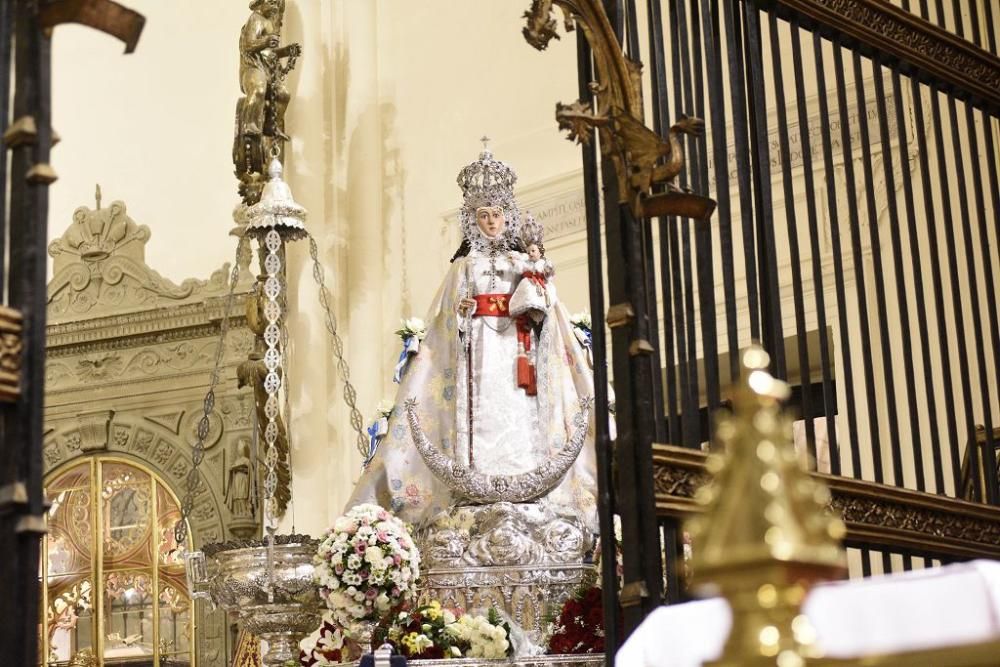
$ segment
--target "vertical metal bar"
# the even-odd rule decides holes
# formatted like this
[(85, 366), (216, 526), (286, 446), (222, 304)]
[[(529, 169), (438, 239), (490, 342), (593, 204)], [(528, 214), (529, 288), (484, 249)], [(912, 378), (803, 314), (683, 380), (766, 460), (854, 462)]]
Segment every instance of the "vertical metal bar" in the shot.
[[(807, 445), (812, 460), (816, 461), (816, 443), (813, 416), (809, 398), (811, 381), (802, 282), (802, 265), (800, 257), (794, 186), (792, 172), (784, 78), (781, 55), (781, 48), (776, 15), (769, 11), (768, 17), (774, 90), (779, 142), (779, 152), (783, 184), (784, 203), (791, 268), (800, 382), (800, 407), (805, 426)], [(792, 34), (793, 42), (798, 35)]]
[[(863, 350), (871, 350), (871, 338), (868, 319), (868, 312), (860, 232), (860, 220), (858, 208), (845, 77), (841, 45), (838, 39), (834, 39), (834, 52), (837, 95), (841, 127), (841, 137), (843, 152), (852, 253), (852, 261), (854, 270), (856, 287), (855, 291), (859, 302), (859, 318), (861, 329), (861, 346)], [(874, 373), (871, 355), (867, 353), (863, 355), (863, 369), (865, 378), (866, 400), (869, 422), (869, 431), (874, 467), (874, 481), (883, 482), (881, 447), (878, 430), (878, 418), (874, 392)], [(864, 118), (865, 110), (860, 106), (857, 110), (859, 118)], [(855, 85), (862, 85), (860, 77), (856, 77)], [(842, 320), (841, 327), (845, 326), (848, 320)], [(860, 476), (860, 469), (856, 474)]]
[[(955, 323), (955, 335), (953, 340), (957, 346), (960, 378), (961, 402), (965, 411), (967, 442), (972, 443), (976, 439), (969, 375), (970, 370), (968, 361), (955, 242), (949, 226), (944, 232), (946, 256), (950, 283), (952, 288), (952, 312)], [(946, 220), (952, 220), (952, 205), (950, 183), (950, 176), (947, 165), (940, 108), (939, 90), (932, 84), (931, 89), (931, 107), (939, 178), (938, 182), (942, 205), (942, 214)], [(954, 486), (957, 496), (961, 483), (960, 447), (957, 438), (951, 443), (951, 458)], [(943, 345), (949, 345), (945, 327), (943, 308), (939, 313), (942, 341)], [(961, 187), (964, 188), (964, 174), (961, 174)], [(952, 102), (951, 110), (954, 117), (953, 98), (948, 97)], [(955, 167), (961, 169), (961, 159)], [(968, 220), (964, 215), (960, 224)], [(964, 197), (958, 197), (963, 204)], [(948, 393), (949, 398), (955, 394)]]
[[(984, 130), (984, 142), (986, 150), (986, 162), (989, 176), (988, 181), (990, 187), (995, 233), (995, 238), (1000, 244), (1000, 178), (998, 178), (998, 158), (994, 142), (993, 123), (996, 119), (985, 111), (981, 110), (980, 115)], [(998, 251), (998, 259), (1000, 259), (1000, 251)]]
[[(653, 247), (652, 225), (644, 222), (641, 226), (642, 237), (640, 254), (644, 260), (646, 281), (645, 292), (647, 301), (644, 305), (645, 312), (650, 313), (649, 322), (649, 340), (659, 343), (659, 324), (657, 314), (655, 253)], [(663, 388), (660, 379), (661, 365), (659, 345), (654, 345), (650, 361), (654, 370), (654, 381), (651, 388), (652, 396), (652, 403), (655, 407), (653, 417), (654, 431), (653, 438), (657, 441), (663, 441), (666, 437), (666, 422), (664, 414)], [(624, 0), (623, 6), (625, 23), (626, 53), (629, 58), (639, 62), (641, 57), (638, 37), (639, 27), (637, 15), (636, 0)]]
[[(938, 26), (947, 30), (948, 29), (946, 16), (942, 0), (936, 0), (936, 15)], [(954, 3), (954, 0), (951, 1)]]
[[(856, 50), (853, 54), (853, 63), (860, 134), (863, 174), (864, 174), (870, 247), (873, 260), (873, 272), (876, 296), (876, 308), (878, 317), (888, 425), (890, 437), (889, 447), (891, 453), (892, 483), (899, 486), (903, 482), (898, 419), (892, 353), (887, 326), (888, 321), (885, 286), (882, 265), (882, 252), (874, 187), (873, 162), (868, 121), (868, 107), (860, 55)], [(874, 382), (869, 381), (869, 399), (877, 408), (870, 413), (870, 428), (873, 435), (878, 431), (877, 404), (874, 393)], [(883, 162), (891, 165), (891, 149), (887, 145), (883, 149)], [(868, 325), (868, 311), (866, 306), (861, 309), (861, 320), (866, 330)], [(874, 72), (877, 87), (882, 87), (881, 68), (877, 66)], [(887, 190), (891, 210), (895, 210), (895, 190)], [(871, 354), (865, 354), (866, 366), (871, 363)], [(876, 446), (872, 456), (881, 455), (881, 449)], [(863, 270), (862, 266), (856, 266), (856, 271)], [(873, 444), (878, 443), (878, 439), (873, 438)]]
[(979, 15), (978, 4), (977, 0), (969, 0), (970, 21), (970, 25), (972, 33), (973, 42), (979, 47), (984, 48), (982, 28), (981, 28)]
[(751, 338), (755, 340), (761, 340), (760, 309), (756, 271), (756, 256), (751, 187), (751, 174), (747, 101), (744, 84), (745, 76), (741, 42), (737, 30), (739, 22), (734, 19), (734, 3), (729, 0), (721, 0), (727, 44), (730, 92), (732, 96), (734, 141), (744, 257), (744, 263)]
[[(641, 222), (633, 218), (628, 207), (618, 203), (617, 175), (611, 160), (604, 160), (601, 165), (604, 190), (606, 241), (610, 297), (614, 304), (632, 304), (635, 314), (629, 322), (612, 329), (612, 346), (615, 377), (623, 379), (616, 385), (618, 434), (615, 450), (618, 500), (620, 504), (623, 539), (636, 547), (624, 557), (625, 586), (644, 586), (647, 594), (622, 598), (626, 634), (635, 629), (644, 617), (662, 602), (661, 546), (655, 513), (651, 446), (655, 426), (653, 422), (652, 387), (656, 381), (649, 354), (630, 355), (629, 350), (633, 341), (649, 339), (649, 312), (645, 310), (647, 282), (641, 244)], [(604, 6), (613, 25), (621, 26), (621, 8), (619, 3), (609, 0)], [(620, 29), (615, 34), (620, 39), (622, 34)]]
[(626, 55), (633, 60), (640, 61), (641, 59), (638, 37), (638, 20), (635, 0), (624, 0), (626, 36), (625, 43)]
[[(804, 182), (806, 197), (812, 272), (819, 338), (822, 383), (823, 389), (823, 404), (832, 474), (839, 475), (841, 470), (836, 424), (837, 405), (835, 389), (831, 375), (833, 365), (827, 328), (826, 303), (821, 252), (812, 156), (811, 136), (803, 70), (800, 27), (797, 19), (793, 16), (790, 23), (792, 37), (793, 63)], [(826, 117), (821, 115), (820, 124), (825, 124)], [(825, 90), (819, 89), (818, 94), (825, 97)], [(821, 68), (823, 62), (817, 62), (814, 67)]]
[[(986, 487), (986, 502), (1000, 505), (1000, 491), (997, 487), (996, 449), (993, 439), (992, 403), (990, 399), (990, 386), (986, 362), (981, 318), (972, 316), (976, 345), (976, 360), (979, 371), (979, 381), (983, 404), (983, 420), (986, 430), (986, 446), (977, 454), (981, 456)], [(968, 191), (965, 187), (965, 170), (958, 130), (958, 122), (954, 96), (948, 95), (949, 119), (952, 125), (952, 142), (955, 153), (955, 162), (958, 168), (958, 180), (961, 192), (962, 229), (965, 246), (970, 291), (972, 295), (972, 313), (979, 313), (979, 292), (976, 276), (976, 263), (972, 257), (972, 220), (969, 216)], [(973, 186), (976, 191), (977, 204), (982, 217), (982, 183), (979, 179), (979, 154), (975, 123), (970, 105), (965, 103), (966, 121), (974, 173)], [(997, 321), (996, 302), (992, 277), (987, 274), (985, 280), (988, 291), (988, 302), (995, 363), (1000, 371), (1000, 360), (996, 356), (1000, 351), (997, 334)], [(969, 3), (970, 19), (975, 43), (980, 46), (979, 13), (974, 0)], [(984, 271), (989, 272), (987, 247), (989, 243), (984, 220), (980, 217), (980, 240)], [(965, 36), (961, 11), (956, 3), (955, 8), (955, 26), (960, 38)], [(967, 447), (978, 447), (978, 439), (974, 435)], [(974, 428), (974, 416), (970, 414), (969, 419), (973, 421)]]
[[(695, 282), (693, 273), (691, 233), (694, 225), (687, 219), (678, 219), (677, 223), (681, 236), (681, 264), (684, 288), (684, 306), (686, 330), (685, 336), (687, 347), (685, 354), (689, 390), (684, 407), (685, 445), (691, 447), (699, 447), (702, 440), (700, 429), (700, 390), (698, 376), (697, 340), (694, 301)], [(675, 99), (684, 102), (688, 109), (694, 105), (693, 73), (686, 6), (689, 0), (676, 0), (676, 38), (679, 60), (675, 65), (680, 67), (680, 79), (683, 98), (678, 94)], [(700, 188), (698, 164), (700, 157), (699, 146), (693, 137), (686, 135), (686, 164), (681, 176), (682, 186), (687, 180), (695, 189)], [(677, 107), (677, 118), (686, 111), (683, 107)]]
[[(960, 211), (959, 225), (961, 229), (966, 256), (967, 277), (973, 316), (971, 317), (974, 336), (974, 342), (986, 436), (986, 446), (983, 452), (984, 471), (987, 482), (987, 503), (1000, 504), (996, 489), (996, 472), (989, 372), (987, 368), (984, 343), (985, 338), (982, 324), (978, 281), (975, 266), (972, 226), (966, 179), (965, 160), (971, 157), (978, 167), (978, 153), (972, 153), (969, 157), (963, 156), (955, 97), (947, 95), (952, 146), (956, 170)], [(975, 447), (978, 441), (975, 424), (976, 419), (973, 402), (968, 356), (965, 350), (964, 309), (961, 305), (960, 290), (955, 244), (952, 234), (948, 234), (949, 242), (949, 260), (952, 266), (952, 279), (956, 328), (960, 353), (964, 362), (962, 374), (968, 441), (967, 447)], [(966, 108), (971, 119), (971, 107)], [(968, 129), (974, 133), (974, 126), (970, 125)]]
[[(13, 18), (14, 2), (1, 2), (0, 7), (0, 138), (7, 132), (10, 114), (9, 102), (10, 98), (11, 50), (13, 31)], [(8, 165), (6, 149), (0, 156), (0, 301), (4, 301), (4, 292), (6, 272), (1, 268), (6, 265), (7, 241), (7, 195)]]
[[(841, 348), (844, 371), (844, 383), (853, 474), (857, 478), (861, 477), (860, 447), (854, 391), (854, 376), (851, 358), (851, 337), (848, 328), (843, 260), (837, 196), (832, 181), (835, 174), (833, 159), (832, 139), (829, 120), (830, 116), (826, 92), (825, 62), (822, 49), (822, 42), (818, 32), (813, 32), (814, 56), (817, 74), (817, 81), (820, 112), (820, 127), (823, 147), (824, 169), (827, 176), (827, 202), (831, 236), (832, 251), (834, 262), (834, 282), (837, 298), (838, 314)], [(833, 44), (835, 53), (839, 51), (839, 44)]]
[(726, 129), (725, 90), (721, 60), (722, 49), (719, 25), (720, 13), (718, 0), (702, 0), (702, 13), (705, 17), (703, 35), (709, 78), (709, 100), (715, 182), (715, 197), (718, 203), (718, 218), (725, 310), (730, 381), (734, 383), (739, 374), (739, 344), (736, 306), (732, 217)]
[(993, 4), (988, 0), (984, 4), (984, 15), (986, 27), (986, 33), (989, 49), (993, 54), (998, 54), (997, 46), (996, 31), (993, 12), (994, 12)]
[(893, 568), (891, 558), (891, 553), (882, 549), (880, 552), (882, 557), (883, 573), (888, 574), (893, 573)]
[[(595, 405), (595, 459), (597, 466), (598, 508), (601, 540), (602, 584), (602, 597), (605, 622), (605, 649), (607, 664), (613, 665), (614, 655), (620, 643), (618, 632), (619, 611), (618, 598), (617, 553), (614, 526), (615, 501), (612, 476), (613, 462), (612, 447), (609, 430), (607, 351), (603, 314), (605, 310), (604, 295), (604, 276), (601, 241), (600, 198), (600, 178), (597, 165), (597, 149), (596, 142), (581, 146), (587, 233), (587, 249), (590, 307), (593, 314), (592, 341)], [(585, 39), (577, 39), (578, 84), (580, 99), (593, 101), (590, 86), (593, 76), (590, 46)]]
[(746, 32), (744, 48), (748, 64), (750, 95), (752, 99), (750, 114), (753, 127), (752, 138), (752, 152), (755, 212), (758, 238), (761, 242), (761, 253), (758, 257), (758, 268), (762, 285), (762, 323), (766, 327), (762, 330), (764, 346), (772, 355), (776, 377), (787, 378), (787, 371), (784, 350), (780, 296), (777, 272), (776, 247), (774, 236), (773, 199), (771, 188), (770, 158), (766, 100), (759, 10), (753, 2), (745, 2), (743, 6), (743, 18)]
[[(942, 372), (943, 396), (950, 400), (953, 394), (949, 339), (945, 323), (944, 304), (941, 276), (940, 261), (937, 250), (936, 228), (936, 216), (934, 205), (929, 163), (929, 152), (924, 128), (926, 128), (921, 89), (916, 80), (911, 79), (911, 97), (917, 130), (916, 134), (920, 166), (923, 207), (931, 264), (932, 283)], [(942, 458), (943, 454), (939, 438), (933, 438), (934, 446), (932, 450), (932, 459), (935, 476), (936, 493), (945, 494), (945, 488)], [(953, 450), (957, 452), (957, 427), (953, 410), (945, 410), (945, 419), (950, 444)], [(932, 413), (931, 424), (937, 415)]]
[(862, 577), (870, 577), (872, 573), (871, 568), (871, 552), (868, 547), (861, 548), (862, 568)]
[[(669, 443), (676, 445), (681, 444), (681, 437), (677, 390), (676, 357), (672, 325), (674, 321), (671, 282), (671, 267), (666, 218), (659, 218), (660, 272), (663, 313), (663, 352), (660, 356), (665, 372), (666, 416)], [(666, 75), (666, 62), (661, 5), (660, 0), (648, 0), (651, 88), (653, 124), (654, 131), (661, 136), (665, 135), (664, 125), (669, 113), (669, 105)]]
[[(707, 407), (710, 414), (720, 406), (720, 387), (718, 361), (718, 347), (715, 294), (714, 260), (711, 225), (708, 220), (692, 222), (695, 236), (695, 246), (698, 260), (697, 267), (699, 306), (701, 326), (702, 353)], [(704, 55), (699, 37), (702, 32), (702, 19), (698, 0), (691, 0), (691, 14), (692, 46), (694, 57), (694, 99), (695, 115), (700, 118), (706, 118), (705, 104), (704, 65), (706, 56), (710, 58), (711, 46), (709, 42)], [(697, 180), (700, 193), (707, 194), (709, 190), (709, 175), (707, 137), (693, 138), (692, 143), (698, 145)], [(702, 434), (702, 440), (711, 441), (711, 434), (707, 432)], [(704, 19), (705, 27), (710, 23), (710, 16), (706, 13)]]
[[(693, 302), (690, 256), (690, 240), (686, 222), (680, 219), (673, 218), (669, 220), (670, 230), (671, 259), (677, 314), (684, 313), (679, 319), (676, 339), (682, 379), (681, 408), (681, 424), (684, 447), (696, 448), (700, 447), (699, 424), (699, 396), (697, 374), (697, 362), (691, 352), (695, 348)], [(690, 69), (686, 61), (686, 22), (684, 18), (684, 0), (670, 0), (670, 24), (674, 29), (671, 39), (671, 49), (675, 112), (677, 118), (684, 113), (684, 105), (691, 103), (690, 84)], [(689, 179), (688, 169), (679, 174), (680, 187), (686, 187)]]
[[(916, 226), (916, 214), (907, 137), (899, 71), (893, 68), (892, 81), (897, 131), (908, 236), (908, 245), (906, 250), (910, 257), (918, 324), (917, 339), (921, 351), (922, 375), (926, 387), (935, 387), (928, 337), (929, 327), (926, 310), (920, 242)], [(923, 456), (923, 444), (919, 422), (919, 408), (914, 404), (915, 382), (912, 363), (905, 364), (909, 408), (911, 415), (911, 433), (917, 489), (921, 491), (926, 490)], [(901, 319), (906, 323), (906, 332), (903, 337), (904, 359), (913, 359), (912, 347), (909, 332), (907, 304), (904, 287), (898, 297), (901, 310)], [(932, 425), (936, 420), (937, 408), (934, 390), (922, 392), (927, 395), (927, 412)], [(894, 222), (892, 226), (894, 260), (900, 257), (903, 251), (897, 227)], [(902, 287), (904, 281), (900, 262), (896, 262), (897, 283)], [(887, 128), (883, 128), (882, 142), (886, 145)], [(887, 192), (895, 191), (887, 187)]]
[(38, 130), (34, 142), (13, 148), (11, 169), (9, 285), (9, 303), (23, 313), (22, 360), (20, 372), (21, 391), (12, 416), (7, 420), (2, 449), (13, 459), (15, 478), (3, 482), (23, 480), (27, 493), (27, 502), (20, 515), (16, 513), (7, 519), (11, 524), (4, 527), (0, 551), (5, 554), (4, 561), (12, 561), (17, 574), (7, 598), (17, 611), (5, 615), (9, 622), (2, 623), (0, 651), (11, 665), (37, 665), (39, 601), (38, 569), (41, 531), (33, 522), (41, 522), (43, 515), (42, 462), (42, 418), (43, 414), (46, 305), (46, 266), (48, 187), (46, 183), (29, 182), (26, 177), (33, 165), (48, 164), (51, 144), (50, 81), (50, 42), (38, 25), (38, 3), (23, 1), (15, 3), (15, 76), (14, 113), (16, 117), (32, 116)]
[(674, 517), (664, 517), (660, 519), (664, 555), (668, 562), (664, 563), (665, 587), (665, 598), (668, 604), (674, 604), (684, 601), (686, 594), (681, 588), (681, 578), (679, 574), (680, 566), (683, 562), (683, 541), (679, 539), (682, 534), (680, 521)]

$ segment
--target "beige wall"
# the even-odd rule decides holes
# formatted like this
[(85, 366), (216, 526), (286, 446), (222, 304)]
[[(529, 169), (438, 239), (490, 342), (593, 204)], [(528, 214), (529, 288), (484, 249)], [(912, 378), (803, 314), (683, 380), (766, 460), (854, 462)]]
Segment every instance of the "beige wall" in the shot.
[(149, 263), (177, 282), (189, 277), (206, 277), (224, 262), (233, 260), (234, 244), (226, 236), (236, 195), (230, 155), (233, 113), (238, 92), (236, 40), (247, 13), (245, 2), (130, 0), (125, 4), (146, 15), (147, 22), (135, 53), (125, 56), (121, 42), (89, 29), (72, 25), (58, 27), (53, 38), (53, 126), (63, 139), (53, 152), (52, 163), (60, 177), (51, 189), (49, 236), (61, 234), (79, 205), (94, 205), (94, 183), (101, 183), (105, 204), (117, 198), (127, 202), (131, 216), (154, 229), (153, 242), (147, 250)]

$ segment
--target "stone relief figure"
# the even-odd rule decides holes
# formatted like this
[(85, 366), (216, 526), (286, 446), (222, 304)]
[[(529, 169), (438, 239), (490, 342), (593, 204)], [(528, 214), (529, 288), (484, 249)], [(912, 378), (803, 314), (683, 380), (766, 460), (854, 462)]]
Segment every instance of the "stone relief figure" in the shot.
[(288, 139), (284, 131), (284, 114), (290, 97), (284, 82), (302, 51), (299, 44), (280, 45), (285, 0), (251, 0), (250, 7), (252, 13), (242, 29), (239, 42), (240, 56), (240, 86), (244, 96), (237, 103), (233, 159), (240, 182), (240, 193), (246, 204), (254, 204), (258, 199), (265, 180), (265, 165), (270, 155), (282, 153), (282, 142)]
[(225, 494), (225, 502), (233, 518), (255, 518), (257, 509), (257, 484), (254, 467), (250, 457), (250, 441), (246, 438), (241, 438), (237, 441), (236, 448), (237, 456), (227, 471), (227, 486)]

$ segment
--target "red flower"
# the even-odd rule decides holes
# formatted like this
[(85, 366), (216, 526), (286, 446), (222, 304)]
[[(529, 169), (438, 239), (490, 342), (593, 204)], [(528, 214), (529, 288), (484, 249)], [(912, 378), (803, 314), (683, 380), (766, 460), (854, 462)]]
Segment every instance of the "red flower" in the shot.
[(566, 601), (556, 623), (556, 629), (549, 641), (548, 652), (552, 654), (604, 653), (604, 633), (603, 597), (601, 589), (595, 586), (582, 591)]

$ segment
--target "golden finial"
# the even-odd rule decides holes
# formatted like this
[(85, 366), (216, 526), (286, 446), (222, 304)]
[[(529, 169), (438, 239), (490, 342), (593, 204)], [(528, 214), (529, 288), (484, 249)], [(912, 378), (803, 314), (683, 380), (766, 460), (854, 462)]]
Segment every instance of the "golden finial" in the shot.
[(100, 185), (96, 184), (95, 188), (95, 192), (96, 210), (101, 210), (101, 205), (102, 195)]
[(790, 395), (788, 385), (767, 373), (769, 357), (763, 349), (754, 345), (742, 354), (743, 376), (733, 396), (733, 414), (718, 419), (716, 437), (722, 451), (708, 459), (713, 478), (695, 497), (705, 510), (689, 524), (693, 546), (694, 586), (722, 594), (733, 610), (733, 626), (721, 658), (709, 664), (721, 667), (767, 665), (797, 667), (816, 654), (813, 628), (799, 609), (814, 582), (843, 576), (846, 561), (840, 543), (845, 531), (842, 521), (828, 513), (829, 490), (809, 475), (792, 442), (791, 419), (782, 413), (780, 403)]

